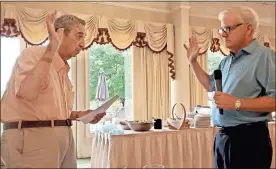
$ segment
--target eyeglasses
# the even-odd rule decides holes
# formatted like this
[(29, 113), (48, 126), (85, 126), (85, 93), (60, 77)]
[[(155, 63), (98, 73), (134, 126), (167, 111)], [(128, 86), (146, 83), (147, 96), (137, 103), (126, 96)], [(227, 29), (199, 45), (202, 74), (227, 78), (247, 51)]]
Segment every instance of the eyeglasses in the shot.
[(239, 24), (233, 26), (223, 27), (220, 28), (219, 31), (220, 34), (224, 33), (228, 33), (227, 34), (231, 32), (233, 30), (237, 28), (238, 26), (243, 25), (243, 23), (239, 23)]

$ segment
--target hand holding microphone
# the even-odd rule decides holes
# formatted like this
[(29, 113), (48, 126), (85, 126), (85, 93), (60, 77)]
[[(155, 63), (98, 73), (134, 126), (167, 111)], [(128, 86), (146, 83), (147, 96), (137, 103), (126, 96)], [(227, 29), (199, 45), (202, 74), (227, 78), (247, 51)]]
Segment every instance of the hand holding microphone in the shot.
[(230, 95), (222, 92), (222, 75), (221, 70), (215, 70), (213, 74), (214, 75), (215, 83), (215, 89), (216, 91), (214, 95), (214, 99), (217, 106), (218, 109), (219, 107), (219, 112), (222, 116), (224, 110), (235, 110), (235, 103), (237, 99), (237, 98)]
[[(222, 92), (222, 74), (221, 70), (215, 70), (213, 76), (214, 74), (215, 84), (216, 91)], [(219, 112), (222, 116), (223, 114), (223, 109), (219, 109)]]

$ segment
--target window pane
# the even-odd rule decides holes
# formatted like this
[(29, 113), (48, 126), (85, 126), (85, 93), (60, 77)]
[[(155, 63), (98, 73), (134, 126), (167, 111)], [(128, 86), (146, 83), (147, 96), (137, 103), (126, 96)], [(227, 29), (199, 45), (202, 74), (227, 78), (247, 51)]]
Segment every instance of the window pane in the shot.
[[(132, 88), (131, 81), (131, 49), (122, 52), (117, 50), (110, 44), (106, 45), (101, 45), (95, 44), (90, 48), (89, 61), (89, 71), (90, 103), (90, 109), (95, 109), (107, 100), (112, 97), (116, 94), (120, 94), (120, 99), (117, 100), (107, 111), (106, 117), (113, 117), (117, 114), (117, 118), (125, 118), (132, 115), (130, 107), (133, 105), (129, 105), (132, 96), (131, 92)], [(96, 94), (98, 85), (99, 75), (101, 70), (103, 71), (106, 79), (106, 83), (109, 96), (105, 101), (100, 101), (96, 98)], [(91, 125), (91, 130), (96, 127), (103, 124), (98, 124), (96, 125)], [(128, 107), (128, 111), (124, 111), (126, 107)]]
[[(20, 53), (20, 39), (18, 38), (11, 38), (1, 37), (1, 100), (4, 93), (5, 92), (6, 86), (10, 78), (16, 60)], [(2, 122), (1, 124), (1, 133), (0, 133), (2, 136), (3, 129)]]
[(132, 99), (133, 101), (132, 94), (132, 55), (132, 48), (130, 48), (127, 52), (127, 54), (124, 59), (125, 63), (124, 65), (125, 73), (125, 94), (124, 109), (124, 113), (125, 111), (124, 117), (129, 120), (133, 120), (133, 110)]
[(220, 62), (224, 57), (223, 53), (222, 55), (221, 52), (216, 52), (214, 53), (209, 50), (208, 51), (208, 70), (209, 74), (212, 74), (214, 71), (215, 70), (217, 69), (220, 63)]
[(11, 38), (1, 37), (1, 99), (6, 87), (7, 83), (13, 70), (13, 66), (14, 66), (16, 60), (20, 53), (20, 39), (18, 38)]
[(48, 40), (41, 45), (43, 46), (47, 46), (49, 42), (49, 40)]

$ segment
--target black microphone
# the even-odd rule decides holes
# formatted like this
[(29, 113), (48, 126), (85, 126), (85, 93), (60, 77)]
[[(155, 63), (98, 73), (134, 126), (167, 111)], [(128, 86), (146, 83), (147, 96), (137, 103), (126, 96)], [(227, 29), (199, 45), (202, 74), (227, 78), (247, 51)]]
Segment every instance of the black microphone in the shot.
[[(213, 76), (214, 74), (215, 84), (216, 91), (218, 91), (222, 92), (222, 74), (221, 70), (215, 70)], [(219, 109), (219, 112), (222, 116), (223, 114), (223, 109)]]

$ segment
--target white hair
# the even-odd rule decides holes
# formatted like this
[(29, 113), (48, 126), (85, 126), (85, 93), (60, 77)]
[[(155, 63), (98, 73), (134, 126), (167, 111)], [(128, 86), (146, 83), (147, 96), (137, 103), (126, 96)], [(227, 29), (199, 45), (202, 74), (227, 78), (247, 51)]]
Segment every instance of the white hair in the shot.
[(246, 7), (232, 7), (220, 13), (218, 17), (220, 21), (222, 21), (225, 15), (231, 14), (232, 15), (236, 16), (239, 22), (242, 23), (247, 23), (252, 25), (253, 27), (253, 32), (255, 33), (258, 28), (259, 24), (259, 18), (257, 14), (252, 8)]

